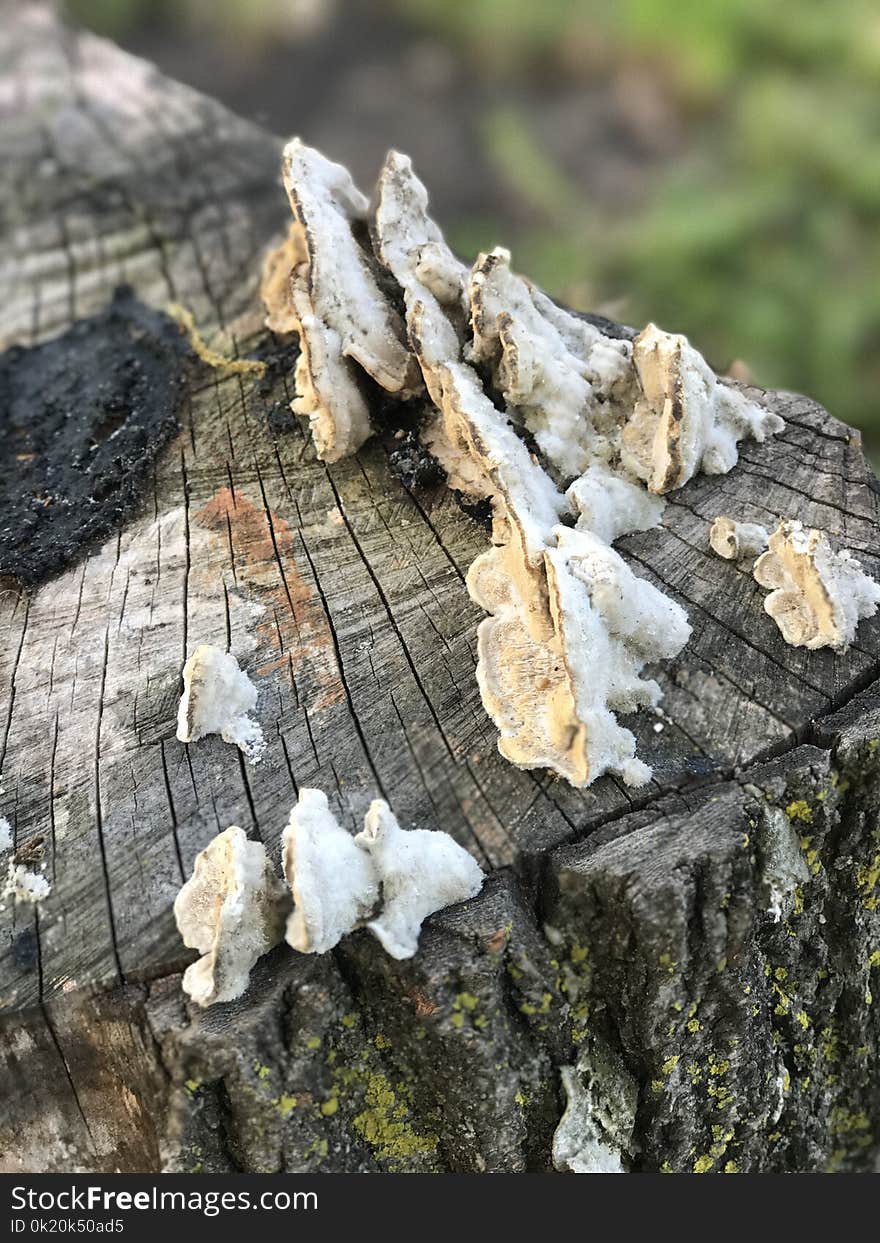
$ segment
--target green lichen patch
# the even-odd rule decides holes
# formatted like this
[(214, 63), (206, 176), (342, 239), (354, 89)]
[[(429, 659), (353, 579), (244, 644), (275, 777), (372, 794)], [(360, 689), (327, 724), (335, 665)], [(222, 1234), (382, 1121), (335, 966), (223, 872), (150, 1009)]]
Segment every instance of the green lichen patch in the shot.
[(520, 1011), (527, 1016), (531, 1016), (548, 1013), (552, 1004), (553, 998), (551, 993), (546, 991), (541, 994), (540, 1001), (536, 1004), (531, 1002), (525, 1001), (520, 1004)]
[(278, 1111), (282, 1118), (288, 1117), (298, 1104), (298, 1098), (294, 1095), (282, 1093), (279, 1097), (274, 1100), (273, 1103)]
[(855, 875), (857, 889), (864, 909), (871, 911), (877, 909), (880, 899), (875, 891), (880, 880), (880, 851), (878, 851), (868, 863), (857, 867)]
[(810, 872), (813, 876), (817, 876), (822, 869), (821, 861), (819, 858), (818, 850), (812, 844), (814, 840), (813, 835), (807, 835), (799, 837), (799, 843), (804, 856), (805, 861)]
[(481, 1003), (477, 996), (468, 992), (460, 992), (454, 999), (450, 1016), (450, 1022), (454, 1029), (460, 1031), (466, 1029), (474, 1029), (479, 1032), (484, 1032), (490, 1025), (489, 1016), (484, 1012), (479, 1010)]
[(797, 799), (789, 803), (786, 807), (785, 812), (790, 820), (796, 820), (807, 824), (811, 824), (813, 820), (813, 810), (805, 799)]
[(851, 1110), (841, 1105), (837, 1105), (832, 1108), (829, 1121), (829, 1133), (837, 1140), (840, 1146), (832, 1155), (832, 1163), (836, 1159), (838, 1163), (847, 1155), (872, 1146), (874, 1141), (871, 1131), (871, 1123), (864, 1110)]
[(410, 1121), (410, 1111), (405, 1098), (406, 1092), (398, 1085), (397, 1091), (383, 1073), (367, 1074), (364, 1089), (364, 1109), (352, 1119), (352, 1125), (357, 1132), (375, 1151), (380, 1160), (391, 1161), (434, 1153), (440, 1138), (435, 1134), (418, 1133)]

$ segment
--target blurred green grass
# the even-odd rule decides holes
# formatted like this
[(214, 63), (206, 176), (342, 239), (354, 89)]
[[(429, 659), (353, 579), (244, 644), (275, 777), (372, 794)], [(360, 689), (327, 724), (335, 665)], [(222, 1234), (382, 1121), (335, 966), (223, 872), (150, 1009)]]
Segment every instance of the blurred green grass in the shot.
[[(873, 451), (880, 442), (880, 9), (873, 0), (679, 0), (616, 0), (615, 4), (545, 0), (539, 5), (499, 0), (397, 0), (403, 11), (460, 42), (465, 52), (508, 73), (547, 72), (548, 62), (562, 72), (628, 63), (665, 79), (692, 134), (685, 153), (668, 164), (647, 200), (622, 216), (597, 210), (547, 161), (524, 112), (495, 114), (484, 126), (488, 152), (536, 213), (538, 222), (516, 240), (516, 264), (557, 295), (595, 304), (623, 301), (625, 318), (636, 324), (652, 319), (691, 336), (718, 367), (739, 357), (761, 384), (807, 391), (840, 417), (863, 428)], [(457, 240), (472, 245), (476, 230), (465, 226)]]
[[(447, 47), (476, 74), (513, 86), (477, 122), (485, 155), (522, 209), (503, 219), (474, 217), (452, 223), (451, 239), (464, 255), (497, 242), (512, 244), (515, 265), (557, 295), (583, 307), (616, 306), (619, 315), (635, 325), (654, 319), (668, 329), (686, 332), (719, 369), (741, 359), (759, 383), (808, 392), (840, 417), (864, 429), (871, 450), (880, 448), (880, 8), (875, 0), (516, 0), (373, 0), (377, 12), (404, 22)], [(630, 203), (610, 204), (589, 193), (589, 180), (553, 161), (515, 85), (616, 79), (622, 92), (636, 78), (659, 83), (686, 137), (670, 155), (661, 153), (643, 192)], [(255, 0), (73, 0), (68, 7), (84, 23), (120, 36), (128, 24), (164, 13), (166, 20), (217, 23), (254, 39), (275, 37), (281, 5)]]

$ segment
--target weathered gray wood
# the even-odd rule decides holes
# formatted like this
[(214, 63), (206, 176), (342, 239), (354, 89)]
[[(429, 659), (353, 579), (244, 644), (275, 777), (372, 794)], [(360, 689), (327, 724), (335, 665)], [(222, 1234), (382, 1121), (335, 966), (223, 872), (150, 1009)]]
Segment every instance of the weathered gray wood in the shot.
[[(629, 722), (656, 771), (652, 787), (633, 793), (608, 777), (582, 793), (541, 773), (519, 773), (500, 758), (474, 681), (476, 610), (462, 580), (486, 535), (443, 488), (405, 488), (380, 441), (331, 468), (317, 461), (302, 427), (273, 434), (267, 410), (290, 397), (286, 381), (203, 371), (188, 393), (181, 434), (162, 455), (144, 511), (106, 546), (30, 593), (7, 582), (0, 597), (0, 812), (13, 824), (17, 849), (43, 837), (54, 891), (38, 909), (8, 903), (0, 915), (0, 992), (8, 1070), (4, 1151), (60, 1168), (329, 1168), (544, 1168), (561, 1107), (557, 1068), (587, 1053), (636, 1087), (639, 1104), (629, 1165), (688, 1169), (718, 1141), (683, 1076), (660, 1073), (673, 1056), (687, 1069), (687, 1019), (659, 1018), (669, 987), (653, 960), (663, 953), (700, 981), (698, 1006), (723, 1006), (730, 975), (712, 971), (725, 955), (759, 999), (733, 1008), (724, 1038), (772, 1040), (774, 993), (761, 964), (809, 973), (818, 936), (837, 946), (826, 994), (799, 1043), (817, 1050), (846, 992), (845, 1041), (873, 1023), (862, 974), (879, 941), (874, 908), (850, 909), (855, 872), (869, 866), (876, 779), (863, 700), (851, 723), (851, 787), (822, 808), (823, 892), (809, 933), (788, 935), (768, 919), (761, 851), (742, 848), (749, 766), (776, 755), (770, 801), (781, 807), (820, 793), (838, 733), (812, 721), (844, 706), (880, 672), (880, 619), (864, 624), (846, 656), (790, 649), (762, 610), (763, 594), (748, 575), (709, 553), (705, 524), (721, 511), (764, 522), (784, 512), (831, 531), (878, 571), (877, 495), (856, 434), (801, 396), (763, 395), (788, 421), (784, 434), (766, 446), (748, 445), (730, 476), (696, 479), (669, 501), (662, 529), (621, 542), (633, 565), (687, 606), (695, 634), (679, 659), (659, 671), (666, 716), (637, 715)], [(122, 280), (150, 304), (183, 303), (215, 346), (244, 353), (263, 342), (256, 292), (261, 254), (286, 217), (275, 140), (101, 40), (63, 32), (42, 10), (29, 10), (0, 34), (3, 345), (43, 340), (104, 305)], [(416, 962), (396, 965), (360, 935), (324, 963), (274, 955), (243, 1003), (188, 1020), (174, 975), (187, 960), (171, 921), (171, 901), (195, 854), (218, 829), (237, 822), (273, 849), (300, 785), (320, 785), (351, 826), (380, 792), (405, 822), (446, 828), (497, 873), (477, 901), (435, 920)], [(741, 1101), (736, 1135), (712, 1167), (815, 1168), (864, 1162), (869, 1145), (832, 1142), (832, 1110), (877, 1117), (876, 1028), (855, 1080), (827, 1066), (791, 1111), (791, 1137), (782, 1148), (758, 1102), (765, 1090), (743, 1053), (727, 1056)], [(217, 738), (186, 748), (174, 739), (180, 664), (198, 641), (228, 642), (261, 689), (259, 714), (270, 740), (265, 761), (252, 769)], [(598, 965), (586, 996), (568, 995), (562, 954), (588, 947)], [(62, 1067), (71, 1092), (59, 1095), (45, 1131), (35, 1128), (45, 1081)], [(376, 1118), (401, 1105), (408, 1122), (390, 1138)], [(729, 880), (733, 918), (708, 907)], [(803, 1079), (789, 1028), (780, 1058)], [(722, 1053), (702, 1035), (692, 1056), (699, 1064)], [(602, 1017), (586, 1039), (582, 1005)], [(662, 915), (675, 946), (660, 945), (657, 919)], [(698, 997), (690, 978), (680, 997), (687, 1010)], [(618, 938), (630, 964), (623, 979), (615, 955)], [(559, 925), (555, 947), (541, 925)]]

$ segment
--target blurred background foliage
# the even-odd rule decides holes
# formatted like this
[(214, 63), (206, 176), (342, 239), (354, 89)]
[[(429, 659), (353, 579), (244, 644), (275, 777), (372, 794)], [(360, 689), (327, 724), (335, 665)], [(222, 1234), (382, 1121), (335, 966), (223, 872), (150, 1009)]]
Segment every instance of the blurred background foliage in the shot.
[(874, 452), (880, 445), (880, 6), (873, 0), (370, 0), (68, 0), (69, 15), (282, 133), (297, 132), (348, 164), (367, 188), (388, 145), (410, 151), (451, 240), (465, 258), (498, 242), (512, 247), (515, 265), (574, 306), (605, 310), (635, 325), (651, 319), (689, 335), (720, 370), (733, 364), (760, 383), (805, 391), (865, 431)]

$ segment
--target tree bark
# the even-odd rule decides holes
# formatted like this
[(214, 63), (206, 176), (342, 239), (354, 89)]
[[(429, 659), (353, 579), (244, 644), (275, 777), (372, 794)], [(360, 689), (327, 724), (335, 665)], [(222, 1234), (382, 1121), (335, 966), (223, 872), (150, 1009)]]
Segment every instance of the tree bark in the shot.
[[(780, 514), (823, 528), (878, 572), (877, 490), (857, 434), (802, 396), (759, 392), (786, 420), (785, 433), (763, 446), (747, 442), (731, 475), (697, 478), (668, 500), (663, 528), (620, 541), (633, 567), (686, 606), (695, 634), (678, 659), (658, 671), (665, 715), (630, 720), (655, 781), (635, 792), (606, 777), (586, 791), (504, 762), (473, 675), (479, 610), (468, 600), (463, 575), (487, 536), (443, 485), (413, 482), (395, 468), (395, 440), (379, 435), (350, 461), (319, 463), (301, 425), (285, 417), (296, 347), (264, 333), (256, 291), (262, 254), (286, 221), (278, 141), (100, 39), (64, 30), (43, 8), (24, 8), (2, 33), (3, 347), (42, 343), (106, 307), (120, 283), (151, 308), (182, 303), (215, 348), (269, 359), (266, 376), (186, 368), (180, 433), (158, 454), (142, 504), (117, 533), (37, 588), (4, 582), (0, 602), (0, 812), (14, 828), (16, 858), (43, 857), (53, 892), (37, 906), (7, 900), (0, 916), (0, 1039), (4, 1069), (0, 1167), (9, 1170), (541, 1170), (556, 1167), (728, 1172), (871, 1168), (880, 1113), (878, 1050), (880, 843), (880, 618), (863, 624), (848, 653), (808, 652), (784, 644), (750, 575), (710, 554), (706, 524), (720, 512), (772, 525)], [(279, 948), (259, 965), (244, 999), (200, 1013), (185, 1005), (179, 974), (187, 962), (170, 907), (196, 853), (217, 831), (237, 822), (278, 856), (279, 833), (300, 786), (320, 786), (351, 828), (374, 796), (385, 796), (403, 823), (448, 830), (491, 872), (481, 896), (428, 921), (416, 959), (396, 963), (363, 931), (320, 959)], [(229, 645), (259, 687), (267, 758), (255, 768), (215, 737), (185, 748), (174, 736), (183, 657), (201, 641)]]

